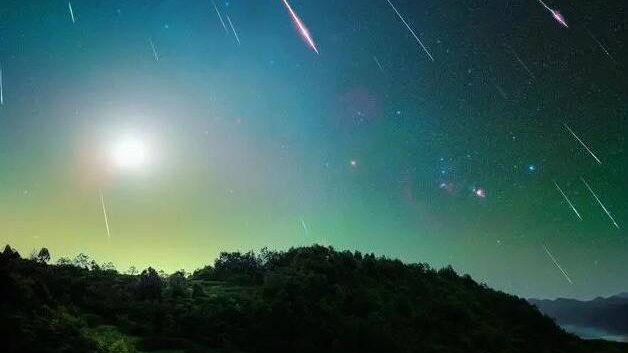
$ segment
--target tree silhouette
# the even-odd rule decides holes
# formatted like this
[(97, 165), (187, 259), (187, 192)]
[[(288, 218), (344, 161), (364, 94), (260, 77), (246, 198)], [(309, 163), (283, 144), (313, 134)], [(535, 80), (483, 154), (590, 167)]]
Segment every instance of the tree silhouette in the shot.
[(163, 288), (163, 281), (157, 271), (151, 267), (143, 270), (138, 279), (137, 288), (140, 298), (145, 299), (159, 299), (161, 296)]
[(187, 281), (185, 275), (183, 271), (177, 271), (168, 277), (168, 284), (170, 295), (174, 297), (184, 297), (187, 293)]
[(43, 249), (42, 247), (37, 255), (37, 261), (41, 263), (48, 263), (50, 260), (51, 256), (49, 251), (47, 248), (43, 247)]
[(85, 268), (85, 269), (89, 268), (90, 262), (89, 256), (83, 253), (79, 253), (75, 258), (73, 261), (73, 263), (76, 267)]
[(20, 255), (17, 250), (14, 250), (11, 246), (7, 244), (4, 249), (2, 253), (3, 258), (6, 258), (7, 260), (12, 259), (20, 259)]

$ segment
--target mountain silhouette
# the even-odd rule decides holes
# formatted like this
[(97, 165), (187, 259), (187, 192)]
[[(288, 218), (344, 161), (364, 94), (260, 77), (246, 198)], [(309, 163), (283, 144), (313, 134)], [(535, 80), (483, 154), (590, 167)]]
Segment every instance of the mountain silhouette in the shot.
[(315, 245), (277, 252), (264, 249), (259, 253), (222, 253), (214, 263), (190, 274), (181, 271), (168, 275), (149, 267), (138, 274), (134, 267), (125, 273), (118, 273), (112, 264), (100, 264), (81, 253), (73, 260), (62, 258), (54, 265), (49, 265), (50, 254), (46, 248), (25, 259), (7, 245), (0, 257), (0, 331), (4, 336), (0, 352), (186, 352), (440, 352), (446, 353), (551, 352), (626, 352), (628, 345), (600, 340), (583, 340), (566, 332), (524, 299), (491, 289), (466, 275), (460, 276), (450, 267), (435, 270), (426, 264), (405, 264), (398, 260)]
[(579, 333), (584, 336), (595, 337), (607, 337), (611, 336), (615, 339), (626, 341), (628, 338), (628, 293), (624, 292), (607, 298), (600, 297), (587, 301), (560, 298), (555, 300), (541, 300), (531, 299), (530, 302), (538, 307), (542, 312), (555, 319), (557, 323), (574, 332)]

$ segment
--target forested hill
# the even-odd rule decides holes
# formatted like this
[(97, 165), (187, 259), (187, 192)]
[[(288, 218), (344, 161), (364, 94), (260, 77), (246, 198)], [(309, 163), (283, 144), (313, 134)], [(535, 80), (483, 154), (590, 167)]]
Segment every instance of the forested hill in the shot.
[(168, 276), (151, 268), (140, 272), (118, 273), (111, 264), (100, 265), (81, 254), (74, 260), (62, 259), (55, 265), (49, 265), (50, 253), (45, 249), (33, 253), (30, 259), (21, 259), (18, 253), (7, 246), (0, 259), (0, 331), (5, 337), (2, 341), (2, 352), (174, 352), (465, 352), (539, 352), (627, 352), (628, 346), (601, 341), (584, 341), (563, 331), (524, 300), (480, 285), (467, 276), (459, 276), (449, 267), (437, 271), (424, 264), (405, 264), (401, 261), (319, 246), (294, 248), (284, 252), (224, 253), (213, 264), (190, 274), (178, 272)]

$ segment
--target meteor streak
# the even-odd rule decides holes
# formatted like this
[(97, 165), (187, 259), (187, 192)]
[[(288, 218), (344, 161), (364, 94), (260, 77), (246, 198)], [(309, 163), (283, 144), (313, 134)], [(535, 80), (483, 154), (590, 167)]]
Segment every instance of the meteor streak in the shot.
[(238, 45), (241, 45), (241, 43), (237, 33), (231, 20), (229, 16), (227, 14), (226, 17), (231, 28), (233, 32), (238, 43)]
[(506, 93), (502, 88), (502, 87), (495, 83), (493, 83), (496, 89), (504, 100), (507, 100), (508, 98), (507, 94)]
[(291, 16), (293, 21), (298, 28), (299, 32), (302, 37), (306, 42), (310, 48), (314, 50), (316, 54), (320, 54), (313, 39), (309, 31), (305, 25), (289, 4), (287, 0), (283, 0), (284, 4)]
[(381, 64), (375, 55), (373, 58), (378, 67), (383, 74), (384, 72), (384, 70)]
[(214, 7), (218, 17), (226, 33), (228, 34), (228, 30), (223, 19), (221, 14), (214, 1), (212, 1), (212, 3)]
[(308, 229), (306, 224), (303, 218), (301, 217), (299, 217), (302, 226), (306, 237), (307, 235), (308, 237)]
[(574, 206), (567, 196), (560, 187), (555, 180), (554, 183), (556, 187), (562, 195), (570, 207), (580, 220), (582, 220), (582, 218), (579, 213)]
[(72, 6), (70, 1), (69, 3), (68, 1), (69, 12), (70, 12), (71, 19), (73, 23), (74, 25), (75, 23), (75, 19)]
[(520, 64), (527, 72), (533, 80), (536, 80), (536, 77), (525, 63), (520, 57), (517, 53), (517, 52), (513, 50), (510, 46), (506, 46), (511, 52), (516, 59)]
[(155, 47), (153, 42), (151, 38), (149, 38), (149, 42), (155, 59), (157, 61), (159, 61), (159, 58)]
[(562, 273), (569, 283), (572, 285), (574, 284), (567, 274), (556, 260), (552, 254), (550, 252), (545, 245), (542, 245), (546, 253), (551, 259), (556, 266)]
[(557, 10), (551, 8), (545, 4), (542, 0), (538, 0), (552, 15), (554, 19), (562, 25), (567, 28), (569, 28), (569, 27), (563, 15)]
[(581, 181), (583, 182), (599, 204), (610, 219), (614, 225), (618, 230), (620, 229), (619, 225), (616, 222), (611, 214), (605, 206), (601, 201), (593, 190), (589, 185), (584, 178), (581, 177)]
[(103, 214), (106, 228), (107, 236), (108, 234), (108, 239), (110, 239), (110, 231), (108, 222), (108, 218), (104, 201), (102, 190), (99, 190), (101, 203), (102, 207)]
[(606, 56), (610, 58), (611, 61), (613, 61), (613, 63), (617, 64), (617, 62), (613, 57), (607, 50), (599, 40), (589, 31), (589, 34), (592, 39), (596, 42), (601, 49), (606, 55)]
[(567, 124), (563, 124), (564, 126), (577, 140), (593, 157), (599, 164), (603, 164), (602, 163), (598, 158), (584, 142), (579, 138)]
[(3, 93), (3, 73), (1, 65), (0, 66), (0, 105), (2, 105), (4, 104)]
[(420, 45), (426, 53), (432, 62), (434, 59), (430, 52), (428, 50), (423, 43), (415, 33), (413, 30), (405, 20), (403, 17), (392, 3), (390, 0), (387, 0), (388, 2), (399, 18), (404, 24)]

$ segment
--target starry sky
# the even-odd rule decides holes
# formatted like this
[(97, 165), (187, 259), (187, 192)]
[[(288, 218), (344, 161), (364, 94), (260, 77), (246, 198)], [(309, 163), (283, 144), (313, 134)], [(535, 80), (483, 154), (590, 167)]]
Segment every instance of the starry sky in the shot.
[(526, 297), (594, 297), (628, 290), (626, 254), (628, 250), (628, 158), (626, 151), (628, 90), (626, 68), (628, 28), (627, 5), (622, 1), (547, 1), (547, 7), (561, 12), (567, 29), (537, 0), (487, 1), (390, 0), (425, 47), (425, 51), (386, 0), (292, 0), (289, 4), (309, 31), (318, 54), (303, 35), (282, 0), (157, 0), (60, 1), (10, 0), (0, 3), (0, 64), (2, 71), (2, 104), (0, 108), (0, 238), (25, 254), (46, 245), (55, 258), (84, 252), (102, 262), (113, 261), (121, 271), (131, 266), (191, 270), (212, 262), (220, 251), (287, 247), (320, 243), (440, 266), (449, 265), (495, 288)]

